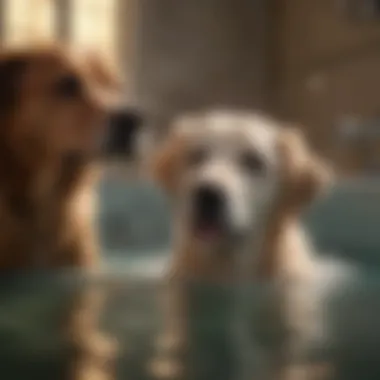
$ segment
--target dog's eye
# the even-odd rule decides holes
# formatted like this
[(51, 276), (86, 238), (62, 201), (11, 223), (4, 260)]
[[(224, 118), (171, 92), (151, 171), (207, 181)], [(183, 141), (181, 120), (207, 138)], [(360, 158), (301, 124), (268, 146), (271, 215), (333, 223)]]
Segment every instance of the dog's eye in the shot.
[(188, 165), (191, 166), (197, 166), (201, 164), (207, 159), (208, 153), (206, 149), (202, 148), (197, 148), (199, 149), (194, 149), (189, 151), (186, 160)]
[(54, 87), (54, 91), (55, 95), (61, 98), (69, 99), (70, 98), (78, 97), (81, 95), (82, 91), (82, 84), (78, 77), (74, 75), (68, 75), (64, 77), (63, 77), (58, 81), (57, 82)]
[(258, 155), (254, 153), (250, 152), (246, 152), (242, 154), (240, 158), (240, 162), (243, 168), (250, 171), (251, 172), (257, 174), (262, 174), (265, 172), (266, 166), (262, 158)]

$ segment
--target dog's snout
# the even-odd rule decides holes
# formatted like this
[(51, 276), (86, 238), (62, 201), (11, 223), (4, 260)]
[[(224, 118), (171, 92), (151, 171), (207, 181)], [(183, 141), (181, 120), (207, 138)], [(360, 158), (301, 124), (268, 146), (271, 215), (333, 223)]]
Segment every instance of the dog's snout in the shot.
[(133, 158), (136, 152), (137, 146), (137, 139), (140, 128), (142, 124), (142, 116), (137, 111), (129, 109), (115, 110), (109, 117), (105, 144), (105, 155), (113, 157), (115, 156), (128, 159)]
[(205, 222), (214, 222), (221, 219), (223, 215), (224, 211), (225, 203), (224, 195), (221, 189), (215, 186), (209, 185), (204, 185), (197, 188), (194, 192), (194, 207), (197, 215)]

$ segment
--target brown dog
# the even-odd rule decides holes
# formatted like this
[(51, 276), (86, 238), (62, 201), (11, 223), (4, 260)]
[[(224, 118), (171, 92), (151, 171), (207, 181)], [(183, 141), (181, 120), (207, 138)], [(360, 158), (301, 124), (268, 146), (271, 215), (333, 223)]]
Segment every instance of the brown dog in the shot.
[[(318, 156), (312, 151), (298, 129), (285, 128), (274, 121), (254, 114), (215, 111), (185, 116), (179, 120), (165, 146), (154, 160), (154, 175), (172, 200), (174, 232), (174, 250), (171, 262), (167, 309), (167, 328), (160, 342), (163, 359), (154, 362), (154, 372), (176, 377), (181, 367), (175, 360), (171, 360), (168, 351), (182, 351), (189, 342), (189, 310), (188, 297), (184, 283), (189, 280), (212, 282), (216, 284), (246, 284), (264, 281), (274, 288), (274, 293), (257, 300), (255, 320), (242, 332), (243, 337), (252, 331), (265, 367), (258, 379), (282, 379), (278, 371), (285, 373), (291, 370), (286, 359), (289, 355), (298, 355), (318, 324), (317, 311), (308, 307), (313, 297), (305, 298), (303, 291), (311, 282), (317, 269), (314, 250), (302, 228), (301, 214), (325, 186), (330, 177), (328, 168)], [(250, 304), (249, 299), (236, 304)]]
[(96, 56), (77, 58), (60, 48), (38, 47), (13, 51), (6, 51), (0, 54), (0, 209), (1, 230), (0, 235), (0, 270), (42, 268), (91, 267), (97, 260), (96, 245), (93, 238), (91, 214), (94, 207), (91, 203), (93, 183), (92, 158), (98, 147), (107, 110), (105, 102), (105, 94), (114, 93), (117, 88), (116, 78)]
[[(77, 268), (88, 270), (96, 265), (98, 257), (97, 244), (92, 226), (94, 174), (94, 160), (100, 148), (106, 116), (119, 91), (119, 80), (113, 71), (96, 55), (72, 55), (67, 49), (56, 47), (34, 47), (2, 52), (0, 57), (0, 222), (2, 227), (0, 233), (0, 270), (4, 273), (21, 270)], [(69, 332), (71, 358), (68, 379), (88, 379), (91, 374), (101, 376), (103, 361), (111, 356), (109, 343), (98, 333), (96, 320), (100, 310), (100, 304), (94, 300), (94, 290), (86, 290), (75, 295), (75, 303), (69, 313), (69, 319), (63, 328)]]

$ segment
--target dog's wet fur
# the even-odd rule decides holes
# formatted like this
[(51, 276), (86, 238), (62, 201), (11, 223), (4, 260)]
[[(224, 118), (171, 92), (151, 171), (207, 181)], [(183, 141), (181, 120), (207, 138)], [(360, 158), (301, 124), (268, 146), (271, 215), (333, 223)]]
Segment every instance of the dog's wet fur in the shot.
[[(316, 282), (323, 281), (323, 274), (330, 268), (335, 264), (325, 266), (318, 263), (313, 245), (303, 227), (301, 217), (310, 204), (329, 187), (333, 176), (329, 165), (311, 149), (301, 131), (296, 127), (284, 125), (272, 119), (252, 113), (217, 110), (186, 115), (176, 121), (166, 141), (153, 158), (152, 169), (154, 177), (166, 192), (171, 202), (173, 225), (173, 250), (169, 272), (168, 300), (165, 307), (167, 327), (160, 342), (180, 350), (184, 348), (189, 340), (189, 296), (183, 284), (187, 281), (243, 286), (260, 283), (269, 285), (271, 292), (256, 300), (240, 299), (243, 304), (252, 303), (256, 312), (250, 321), (245, 319), (243, 330), (252, 332), (263, 367), (258, 378), (272, 379), (293, 378), (290, 374), (295, 370), (292, 360), (298, 363), (306, 345), (320, 333), (320, 292), (314, 291)], [(181, 366), (166, 355), (166, 359), (154, 361), (153, 369), (157, 375), (173, 376)], [(296, 379), (309, 379), (310, 371), (298, 368)], [(344, 279), (348, 272), (342, 269)]]

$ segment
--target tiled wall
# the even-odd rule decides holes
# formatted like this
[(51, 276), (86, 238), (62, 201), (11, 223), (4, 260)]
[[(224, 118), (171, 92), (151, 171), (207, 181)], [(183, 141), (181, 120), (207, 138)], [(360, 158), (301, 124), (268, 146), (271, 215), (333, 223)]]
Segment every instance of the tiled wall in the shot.
[(189, 1), (163, 0), (157, 1), (143, 0), (138, 2), (138, 18), (135, 85), (139, 102), (151, 113), (164, 119), (162, 123), (158, 119), (154, 120), (156, 127), (167, 128), (165, 116), (184, 110), (210, 106), (222, 106), (250, 108), (264, 107), (266, 100), (267, 83), (265, 55), (267, 32), (267, 22), (266, 1), (260, 0), (253, 1), (247, 0), (236, 1), (232, 0), (195, 0)]

